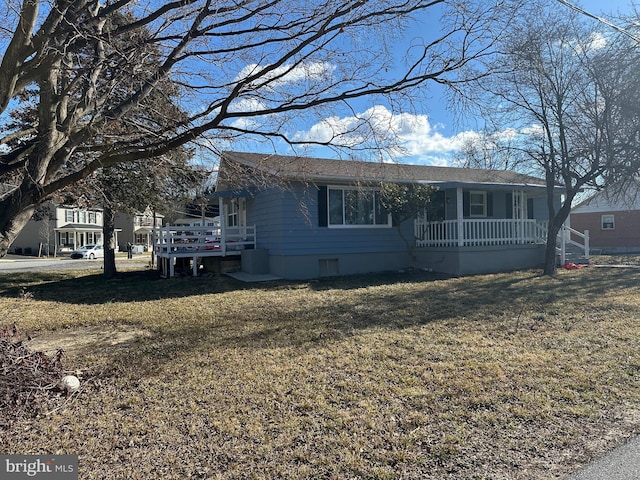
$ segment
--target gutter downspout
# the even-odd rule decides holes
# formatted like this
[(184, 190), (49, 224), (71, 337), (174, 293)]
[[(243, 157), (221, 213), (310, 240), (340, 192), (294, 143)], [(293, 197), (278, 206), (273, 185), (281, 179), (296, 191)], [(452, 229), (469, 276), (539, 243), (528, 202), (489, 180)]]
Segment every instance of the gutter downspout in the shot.
[(464, 246), (464, 219), (463, 196), (463, 191), (462, 187), (457, 187), (456, 190), (457, 222), (458, 236), (458, 246), (460, 247)]

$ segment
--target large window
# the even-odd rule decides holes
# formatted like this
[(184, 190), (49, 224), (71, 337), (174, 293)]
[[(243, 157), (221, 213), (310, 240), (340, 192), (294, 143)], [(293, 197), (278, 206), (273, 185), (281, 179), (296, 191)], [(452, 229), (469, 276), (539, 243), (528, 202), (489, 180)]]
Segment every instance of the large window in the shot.
[(601, 216), (601, 226), (602, 230), (614, 230), (615, 228), (615, 219), (613, 214), (607, 214)]
[(72, 210), (67, 210), (69, 209), (65, 210), (65, 221), (69, 223), (73, 223), (74, 221), (74, 211)]
[(371, 189), (364, 189), (328, 187), (328, 224), (332, 227), (363, 227), (368, 226), (387, 227), (391, 227), (391, 218), (388, 212), (381, 205), (379, 191)]

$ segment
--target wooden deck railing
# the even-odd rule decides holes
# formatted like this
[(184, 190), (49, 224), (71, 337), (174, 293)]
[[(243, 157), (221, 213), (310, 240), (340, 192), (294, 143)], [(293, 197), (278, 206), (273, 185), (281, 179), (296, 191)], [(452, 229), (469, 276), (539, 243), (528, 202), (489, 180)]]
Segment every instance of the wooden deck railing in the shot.
[(256, 242), (256, 226), (222, 227), (196, 227), (167, 225), (154, 230), (154, 246), (153, 251), (158, 260), (158, 266), (164, 276), (174, 277), (174, 262), (176, 258), (192, 258), (193, 275), (197, 275), (198, 259), (205, 257), (222, 257), (232, 255), (238, 255), (242, 250), (255, 248)]
[(255, 248), (256, 238), (256, 231), (255, 226), (223, 227), (214, 228), (210, 226), (204, 227), (176, 226), (167, 225), (155, 230), (154, 250), (158, 255), (189, 256), (207, 256), (224, 255), (228, 252), (234, 252), (248, 248)]
[(528, 244), (546, 243), (547, 222), (532, 220), (498, 219), (465, 219), (460, 221), (456, 220), (451, 220), (435, 222), (422, 222), (416, 219), (415, 228), (416, 246), (421, 247), (481, 246)]

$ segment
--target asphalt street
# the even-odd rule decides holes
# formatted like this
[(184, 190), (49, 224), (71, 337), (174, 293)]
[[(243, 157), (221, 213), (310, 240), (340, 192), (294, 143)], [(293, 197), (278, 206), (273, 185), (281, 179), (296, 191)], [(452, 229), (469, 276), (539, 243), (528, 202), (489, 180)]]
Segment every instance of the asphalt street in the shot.
[[(75, 270), (82, 269), (93, 270), (101, 270), (103, 266), (103, 259), (90, 260), (86, 259), (71, 259), (68, 257), (44, 258), (22, 256), (16, 255), (8, 255), (0, 259), (0, 274), (21, 271), (67, 270)], [(142, 255), (135, 255), (131, 260), (124, 257), (116, 256), (116, 267), (139, 268), (144, 268), (149, 267), (150, 257), (147, 253)]]
[(628, 442), (568, 476), (565, 480), (633, 480), (640, 479), (640, 437), (636, 437)]

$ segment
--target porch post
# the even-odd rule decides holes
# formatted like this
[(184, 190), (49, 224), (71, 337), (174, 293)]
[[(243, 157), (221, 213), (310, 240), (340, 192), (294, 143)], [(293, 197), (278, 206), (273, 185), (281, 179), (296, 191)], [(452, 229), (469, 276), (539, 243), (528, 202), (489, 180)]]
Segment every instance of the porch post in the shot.
[(519, 201), (519, 226), (519, 238), (517, 243), (521, 244), (525, 243), (525, 224), (527, 217), (527, 205), (526, 192), (523, 190), (518, 191)]
[(227, 222), (226, 213), (224, 209), (224, 202), (222, 197), (219, 197), (219, 205), (220, 227), (220, 249), (222, 256), (226, 256), (226, 226)]
[(566, 263), (566, 231), (567, 227), (563, 224), (560, 230), (561, 234), (561, 266), (564, 266)]
[(464, 236), (464, 219), (463, 196), (463, 191), (462, 187), (457, 187), (456, 190), (457, 221), (458, 237), (458, 246), (464, 246), (465, 239)]
[(586, 260), (589, 260), (590, 256), (590, 243), (589, 230), (585, 230), (584, 233), (584, 246), (585, 256)]

